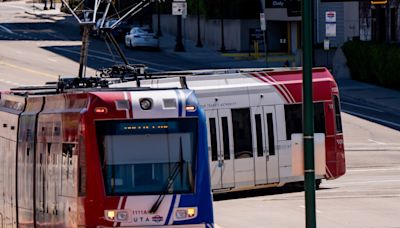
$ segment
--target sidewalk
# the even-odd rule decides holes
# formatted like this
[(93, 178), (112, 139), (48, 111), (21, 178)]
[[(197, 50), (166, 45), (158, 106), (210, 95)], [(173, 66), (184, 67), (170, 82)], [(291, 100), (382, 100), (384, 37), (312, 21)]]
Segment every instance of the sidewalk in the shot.
[(268, 60), (267, 64), (263, 54), (260, 54), (260, 58), (256, 59), (253, 52), (253, 56), (248, 57), (248, 53), (237, 53), (227, 52), (223, 53), (213, 47), (209, 47), (208, 45), (203, 43), (203, 48), (196, 47), (196, 42), (191, 40), (182, 40), (185, 48), (185, 52), (175, 52), (174, 50), (176, 42), (176, 37), (166, 33), (163, 33), (163, 35), (160, 39), (160, 47), (162, 51), (168, 53), (172, 55), (179, 56), (189, 60), (194, 61), (202, 62), (206, 61), (210, 63), (210, 68), (242, 68), (249, 67), (253, 68), (276, 67), (283, 67), (287, 59), (289, 62), (295, 58), (290, 55), (268, 55)]

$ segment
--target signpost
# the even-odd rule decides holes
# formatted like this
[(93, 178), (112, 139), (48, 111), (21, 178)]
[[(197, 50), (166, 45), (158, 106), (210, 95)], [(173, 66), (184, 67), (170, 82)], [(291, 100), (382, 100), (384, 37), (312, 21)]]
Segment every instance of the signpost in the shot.
[(336, 37), (336, 11), (326, 11), (325, 14), (325, 23), (326, 21), (325, 28), (326, 28), (325, 33), (326, 37)]
[(264, 11), (263, 13), (260, 13), (260, 27), (263, 34), (264, 51), (265, 57), (266, 67), (268, 64), (267, 48), (266, 35), (266, 19)]
[(187, 4), (188, 3), (179, 1), (176, 1), (172, 2), (172, 13), (173, 15), (177, 15), (186, 16), (187, 14)]
[(260, 13), (260, 26), (262, 31), (266, 31), (266, 24), (265, 15), (264, 13)]
[(185, 18), (187, 14), (187, 4), (185, 0), (174, 0), (176, 1), (172, 2), (172, 14), (177, 16), (177, 32), (175, 49), (173, 50), (180, 52), (181, 52), (185, 51), (184, 46), (182, 42), (182, 17)]
[(327, 37), (336, 37), (336, 23), (329, 23), (325, 24), (326, 31), (325, 29), (326, 38)]
[(259, 50), (260, 44), (264, 44), (264, 48), (266, 48), (265, 43), (265, 29), (264, 31), (260, 29), (256, 29), (252, 28), (254, 29), (249, 29), (249, 55), (250, 57), (251, 47), (252, 45), (254, 48), (254, 52), (257, 59), (259, 56)]
[(325, 14), (325, 21), (329, 23), (336, 23), (336, 11), (326, 11)]

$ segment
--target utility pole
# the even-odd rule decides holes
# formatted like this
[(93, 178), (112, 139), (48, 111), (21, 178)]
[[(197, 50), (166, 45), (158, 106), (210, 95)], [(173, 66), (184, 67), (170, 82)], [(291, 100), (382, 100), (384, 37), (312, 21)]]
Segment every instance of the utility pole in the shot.
[(225, 12), (224, 7), (224, 0), (221, 0), (221, 47), (220, 51), (223, 52), (227, 51), (226, 50), (224, 40), (224, 10)]
[(303, 29), (302, 33), (303, 45), (303, 122), (304, 166), (305, 184), (306, 228), (316, 228), (316, 213), (315, 190), (315, 183), (314, 140), (314, 129), (313, 112), (314, 114), (312, 83), (312, 64), (313, 58), (312, 41), (312, 12), (313, 0), (302, 0), (302, 15)]
[(200, 28), (200, 0), (196, 0), (197, 6), (196, 5), (197, 11), (197, 42), (196, 47), (203, 47), (203, 45), (201, 41)]
[(176, 42), (175, 49), (173, 49), (177, 52), (183, 52), (185, 51), (184, 46), (182, 42), (182, 15), (177, 15), (177, 31)]
[(82, 42), (80, 58), (80, 62), (78, 76), (80, 78), (84, 78), (85, 76), (85, 68), (87, 64), (87, 58), (88, 52), (89, 38), (90, 24), (85, 24), (80, 26), (83, 26)]
[(157, 6), (157, 31), (156, 35), (159, 37), (162, 36), (161, 26), (160, 19), (160, 2), (158, 1), (156, 2)]

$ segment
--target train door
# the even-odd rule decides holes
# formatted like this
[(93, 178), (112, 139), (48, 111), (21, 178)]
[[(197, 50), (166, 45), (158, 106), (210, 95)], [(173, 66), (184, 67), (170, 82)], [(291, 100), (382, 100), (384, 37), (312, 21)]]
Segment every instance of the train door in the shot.
[(232, 143), (230, 139), (232, 130), (230, 111), (228, 110), (206, 110), (208, 132), (208, 136), (209, 152), (211, 160), (210, 167), (211, 165), (211, 179), (212, 189), (229, 188), (234, 187), (234, 182), (233, 161), (231, 153)]
[(267, 184), (267, 159), (268, 159), (266, 146), (267, 142), (265, 135), (266, 135), (264, 116), (263, 109), (262, 107), (252, 107), (252, 122), (253, 130), (252, 128), (253, 140), (253, 150), (256, 151), (254, 158), (255, 170), (255, 185), (262, 184)]
[(267, 149), (267, 165), (268, 183), (272, 183), (279, 182), (279, 155), (276, 148), (277, 142), (277, 125), (275, 108), (272, 106), (263, 106), (263, 114), (266, 133)]
[(252, 133), (252, 129), (250, 108), (242, 108), (238, 109), (231, 109), (232, 127), (232, 136), (234, 156), (234, 167), (235, 183), (235, 187), (250, 186), (254, 186), (255, 182), (254, 181), (254, 161)]
[(40, 226), (46, 222), (46, 197), (47, 169), (46, 171), (47, 165), (47, 154), (51, 147), (51, 143), (47, 144), (43, 141), (38, 143), (37, 147), (36, 160), (36, 170), (35, 174), (36, 184), (35, 188), (36, 198), (36, 205), (35, 203), (36, 211), (36, 225)]
[(253, 142), (255, 154), (254, 160), (255, 168), (255, 184), (264, 184), (278, 182), (279, 180), (279, 171), (278, 154), (277, 156), (275, 145), (277, 145), (275, 121), (275, 111), (273, 106), (266, 106), (262, 107), (252, 107), (252, 122), (253, 128), (252, 130), (254, 138), (253, 137)]

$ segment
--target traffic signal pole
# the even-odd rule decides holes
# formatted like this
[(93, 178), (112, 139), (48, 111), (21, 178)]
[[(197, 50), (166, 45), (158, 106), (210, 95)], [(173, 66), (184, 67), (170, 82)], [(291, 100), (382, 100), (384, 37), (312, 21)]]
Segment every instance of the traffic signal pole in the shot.
[(316, 228), (316, 214), (315, 191), (314, 142), (314, 128), (313, 113), (314, 113), (312, 85), (312, 63), (313, 59), (312, 34), (312, 0), (302, 0), (302, 16), (303, 30), (302, 35), (303, 43), (303, 126), (304, 164), (305, 186), (305, 196), (306, 228)]

